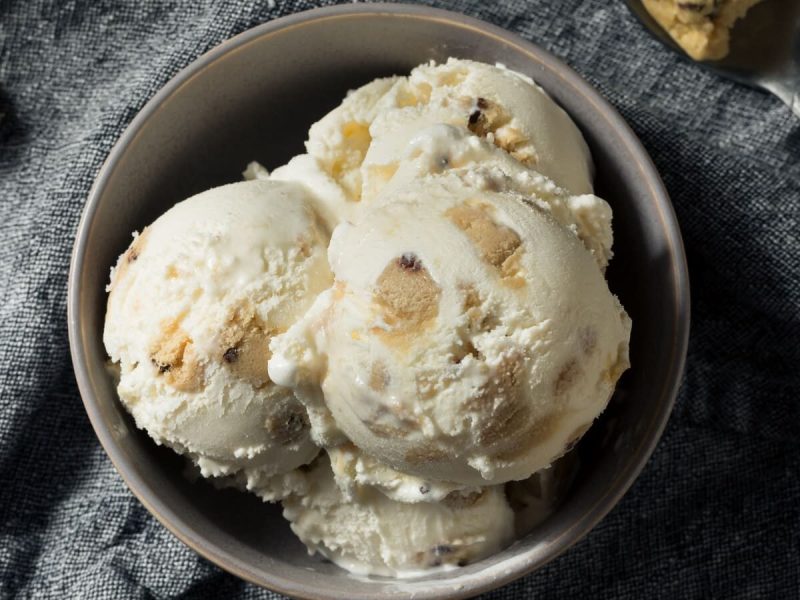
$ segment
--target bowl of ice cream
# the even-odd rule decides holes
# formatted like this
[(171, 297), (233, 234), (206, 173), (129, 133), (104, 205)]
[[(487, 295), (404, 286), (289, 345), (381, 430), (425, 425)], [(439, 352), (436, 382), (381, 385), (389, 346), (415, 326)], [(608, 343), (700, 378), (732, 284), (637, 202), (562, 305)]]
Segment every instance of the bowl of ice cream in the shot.
[(688, 335), (688, 281), (680, 233), (666, 193), (644, 149), (618, 114), (574, 72), (544, 51), (498, 28), (456, 14), (420, 7), (375, 5), (322, 8), (255, 27), (209, 52), (172, 79), (140, 112), (118, 142), (96, 180), (79, 227), (70, 274), (69, 321), (73, 360), (84, 403), (99, 439), (132, 492), (176, 536), (208, 559), (244, 579), (290, 595), (311, 598), (465, 597), (499, 586), (548, 562), (582, 537), (614, 506), (640, 472), (662, 432), (679, 386)]

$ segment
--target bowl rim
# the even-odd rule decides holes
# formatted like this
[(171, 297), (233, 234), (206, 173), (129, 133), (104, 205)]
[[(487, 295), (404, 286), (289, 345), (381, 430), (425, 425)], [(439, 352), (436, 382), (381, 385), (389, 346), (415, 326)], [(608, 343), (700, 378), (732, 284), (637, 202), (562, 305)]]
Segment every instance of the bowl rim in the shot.
[(588, 534), (613, 508), (630, 487), (648, 461), (666, 426), (682, 381), (688, 345), (690, 316), (689, 278), (684, 246), (675, 213), (663, 183), (649, 155), (624, 119), (592, 86), (558, 58), (518, 35), (476, 18), (446, 10), (417, 5), (376, 3), (327, 6), (299, 12), (262, 23), (223, 42), (200, 56), (173, 76), (140, 110), (115, 143), (95, 178), (78, 224), (70, 264), (67, 295), (68, 329), (71, 356), (81, 398), (95, 433), (115, 468), (133, 494), (160, 523), (188, 547), (226, 571), (254, 584), (294, 597), (310, 599), (348, 598), (353, 600), (372, 597), (364, 594), (312, 588), (289, 578), (249, 567), (228, 551), (193, 532), (182, 517), (171, 510), (129, 465), (113, 438), (110, 424), (102, 419), (89, 372), (89, 360), (80, 325), (80, 278), (83, 271), (88, 242), (88, 232), (112, 173), (149, 118), (190, 80), (201, 75), (206, 68), (229, 53), (263, 37), (324, 20), (354, 19), (379, 16), (439, 22), (493, 38), (523, 54), (534, 63), (538, 63), (582, 95), (618, 134), (620, 139), (637, 160), (642, 182), (646, 182), (651, 191), (670, 250), (675, 294), (675, 318), (668, 383), (663, 387), (660, 410), (626, 468), (611, 483), (598, 502), (591, 507), (568, 529), (551, 542), (546, 553), (530, 549), (484, 570), (459, 578), (459, 588), (415, 589), (414, 598), (465, 598), (494, 589), (536, 570), (557, 557)]

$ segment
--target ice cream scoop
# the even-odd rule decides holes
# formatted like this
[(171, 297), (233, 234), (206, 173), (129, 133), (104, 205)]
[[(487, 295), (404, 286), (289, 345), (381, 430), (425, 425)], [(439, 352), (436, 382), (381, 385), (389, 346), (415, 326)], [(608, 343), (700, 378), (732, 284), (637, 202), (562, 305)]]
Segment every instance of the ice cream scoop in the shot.
[(693, 60), (718, 60), (728, 55), (730, 42), (730, 32), (737, 20), (743, 18), (749, 9), (762, 0), (695, 0), (691, 3), (674, 0), (641, 0), (644, 6), (652, 16), (684, 50)]
[(418, 131), (409, 141), (396, 160), (396, 167), (390, 179), (383, 182), (373, 202), (391, 201), (397, 191), (416, 179), (455, 170), (477, 187), (518, 192), (549, 213), (562, 225), (573, 231), (590, 251), (601, 268), (605, 268), (612, 256), (613, 235), (611, 223), (612, 211), (607, 202), (593, 194), (574, 195), (534, 169), (527, 167), (508, 153), (483, 138), (471, 134), (467, 129), (447, 124), (437, 124)]
[(306, 146), (308, 153), (319, 161), (321, 167), (342, 185), (351, 200), (371, 200), (394, 174), (409, 142), (420, 131), (436, 124), (449, 124), (486, 140), (526, 167), (533, 168), (575, 194), (591, 193), (592, 189), (592, 162), (588, 148), (578, 128), (560, 107), (528, 77), (505, 68), (472, 61), (451, 58), (444, 64), (425, 64), (413, 69), (409, 76), (378, 80), (350, 93), (343, 103), (311, 128)]
[(530, 78), (505, 68), (472, 61), (451, 58), (444, 64), (430, 64), (417, 66), (407, 78), (394, 85), (380, 101), (380, 110), (370, 127), (371, 143), (362, 163), (363, 196), (367, 199), (379, 192), (383, 181), (391, 174), (409, 141), (421, 130), (436, 124), (447, 124), (459, 127), (491, 143), (525, 166), (536, 170), (575, 194), (592, 192), (593, 166), (588, 148), (579, 130), (567, 114)]
[(327, 457), (321, 456), (306, 475), (310, 480), (305, 496), (291, 495), (283, 501), (284, 515), (290, 522), (292, 529), (312, 552), (318, 552), (340, 566), (356, 574), (401, 577), (429, 573), (430, 569), (460, 566), (476, 561), (497, 551), (510, 542), (513, 534), (513, 514), (505, 498), (502, 486), (484, 488), (470, 495), (449, 497), (438, 503), (405, 503), (393, 501), (376, 490), (366, 489), (356, 498), (346, 499), (337, 486)]
[(326, 256), (328, 232), (312, 208), (303, 186), (264, 180), (231, 184), (204, 192), (174, 206), (138, 235), (112, 270), (103, 341), (112, 360), (120, 365), (119, 398), (137, 422), (157, 442), (188, 456), (206, 476), (238, 476), (243, 483), (260, 489), (263, 497), (271, 496), (265, 482), (313, 459), (318, 450), (310, 439), (307, 415), (290, 390), (276, 386), (266, 373), (270, 338), (290, 328), (332, 280)]
[(342, 223), (333, 234), (328, 254), (336, 281), (299, 323), (271, 341), (270, 376), (280, 384), (302, 389), (317, 381), (325, 397), (303, 396), (311, 411), (331, 417), (312, 419), (312, 426), (340, 430), (314, 432), (322, 440), (344, 433), (363, 452), (394, 469), (421, 478), (467, 485), (488, 485), (523, 478), (548, 465), (573, 445), (603, 410), (621, 373), (628, 367), (629, 320), (585, 246), (547, 211), (519, 193), (480, 187), (470, 181), (469, 172), (457, 170), (416, 180), (364, 213), (356, 224)]
[[(668, 47), (682, 53), (686, 50), (696, 58), (704, 58), (695, 51), (705, 54), (710, 42), (726, 55), (720, 60), (707, 60), (698, 64), (716, 74), (746, 85), (759, 87), (774, 94), (789, 107), (796, 116), (800, 117), (800, 5), (794, 0), (771, 0), (750, 8), (755, 2), (751, 0), (701, 0), (695, 2), (683, 2), (679, 10), (685, 17), (689, 11), (697, 11), (693, 20), (700, 25), (686, 27), (675, 19), (677, 11), (670, 16), (670, 5), (677, 4), (671, 0), (626, 0), (626, 4), (650, 33)], [(746, 9), (748, 16), (736, 22), (735, 30), (727, 31)], [(687, 34), (689, 49), (679, 42)], [(663, 5), (652, 14), (648, 9), (658, 4)], [(722, 19), (717, 19), (717, 12), (725, 13)]]

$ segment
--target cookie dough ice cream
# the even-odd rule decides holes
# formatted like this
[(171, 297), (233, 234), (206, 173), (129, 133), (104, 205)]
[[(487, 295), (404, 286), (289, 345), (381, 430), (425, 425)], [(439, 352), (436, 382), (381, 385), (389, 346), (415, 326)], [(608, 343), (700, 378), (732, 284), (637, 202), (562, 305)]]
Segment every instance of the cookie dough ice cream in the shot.
[(213, 189), (177, 204), (138, 235), (112, 271), (103, 341), (110, 356), (120, 367), (119, 397), (139, 425), (158, 442), (189, 456), (205, 476), (236, 475), (269, 497), (269, 480), (313, 459), (319, 450), (310, 440), (307, 415), (290, 390), (275, 385), (266, 373), (270, 339), (289, 328), (332, 281), (326, 257), (328, 233), (312, 210), (302, 187), (292, 184), (254, 180)]
[(605, 268), (612, 256), (613, 234), (611, 224), (612, 212), (607, 202), (593, 194), (574, 195), (537, 171), (528, 167), (483, 138), (473, 135), (467, 129), (445, 124), (437, 124), (421, 130), (414, 134), (398, 158), (392, 176), (382, 184), (380, 193), (373, 201), (379, 203), (393, 197), (394, 193), (410, 183), (428, 176), (455, 171), (461, 173), (464, 180), (478, 187), (517, 192), (541, 209), (549, 213), (563, 226), (577, 235), (594, 257), (600, 267)]
[(348, 570), (365, 575), (405, 576), (474, 562), (497, 551), (547, 517), (563, 488), (570, 450), (605, 407), (627, 363), (631, 322), (604, 279), (613, 244), (611, 206), (592, 192), (593, 164), (582, 134), (563, 110), (531, 79), (500, 66), (452, 59), (418, 66), (408, 75), (376, 80), (350, 93), (337, 108), (310, 127), (305, 153), (270, 172), (253, 162), (243, 174), (249, 181), (207, 191), (173, 207), (137, 237), (112, 271), (104, 340), (110, 357), (120, 366), (119, 396), (138, 424), (158, 442), (186, 455), (199, 472), (218, 486), (249, 490), (267, 500), (281, 500), (294, 533), (310, 548)]
[(501, 486), (484, 488), (468, 495), (453, 494), (436, 503), (408, 503), (393, 501), (378, 491), (366, 489), (355, 499), (345, 498), (336, 483), (327, 458), (321, 456), (308, 474), (309, 481), (307, 494), (300, 496), (291, 496), (284, 500), (284, 515), (289, 521), (294, 532), (312, 552), (318, 552), (340, 566), (357, 574), (401, 577), (418, 575), (435, 568), (457, 567), (474, 562), (501, 549), (512, 540), (514, 517)]
[[(562, 225), (548, 212), (516, 192), (499, 190), (471, 170), (420, 178), (364, 213), (356, 224), (343, 223), (334, 231), (328, 253), (336, 281), (301, 321), (271, 343), (270, 377), (282, 385), (297, 387), (316, 380), (321, 387), (323, 403), (309, 403), (310, 412), (330, 412), (331, 419), (312, 419), (312, 425), (336, 427), (364, 453), (397, 470), (420, 478), (477, 486), (525, 478), (549, 464), (572, 446), (604, 409), (619, 376), (627, 369), (630, 321), (608, 286), (592, 255), (572, 231)], [(316, 432), (317, 440), (333, 437), (331, 431)]]
[(350, 93), (343, 103), (311, 127), (306, 147), (309, 154), (317, 160), (322, 169), (338, 182), (352, 201), (367, 201), (375, 197), (394, 173), (410, 141), (419, 131), (438, 124), (445, 124), (460, 128), (489, 142), (526, 167), (533, 168), (575, 194), (591, 193), (593, 168), (588, 148), (580, 132), (570, 118), (543, 90), (527, 77), (505, 68), (467, 60), (449, 59), (446, 63), (419, 65), (409, 76), (377, 80)]

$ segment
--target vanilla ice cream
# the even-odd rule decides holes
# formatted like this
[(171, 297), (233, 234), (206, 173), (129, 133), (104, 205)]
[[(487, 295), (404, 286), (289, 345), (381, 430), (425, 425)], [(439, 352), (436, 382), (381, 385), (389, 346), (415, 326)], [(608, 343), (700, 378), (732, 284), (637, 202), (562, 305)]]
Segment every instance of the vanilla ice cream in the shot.
[(293, 157), (287, 164), (274, 169), (269, 176), (271, 180), (290, 182), (303, 185), (312, 199), (317, 211), (331, 230), (340, 222), (354, 218), (359, 204), (351, 201), (342, 188), (329, 173), (322, 169), (320, 163), (307, 153)]
[[(297, 324), (271, 342), (270, 376), (279, 384), (297, 388), (318, 381), (325, 403), (310, 404), (310, 412), (330, 413), (331, 419), (312, 419), (312, 426), (329, 426), (339, 430), (364, 453), (398, 471), (421, 478), (465, 485), (485, 485), (526, 478), (564, 453), (584, 433), (606, 405), (619, 376), (628, 366), (629, 318), (609, 289), (595, 260), (575, 235), (525, 195), (476, 185), (485, 178), (472, 178), (469, 171), (456, 170), (417, 180), (362, 214), (357, 224), (343, 223), (334, 231), (328, 253), (336, 283)], [(317, 432), (316, 438), (333, 437), (337, 432)]]
[(562, 225), (577, 235), (592, 254), (600, 267), (604, 269), (612, 256), (613, 234), (611, 225), (612, 210), (606, 201), (592, 194), (574, 195), (537, 171), (527, 167), (509, 154), (483, 138), (471, 134), (467, 129), (445, 124), (437, 124), (417, 132), (408, 142), (395, 163), (396, 167), (391, 177), (383, 182), (374, 202), (393, 198), (395, 192), (411, 182), (426, 176), (456, 170), (465, 174), (472, 184), (480, 187), (513, 191), (523, 194), (540, 208), (547, 211)]
[(360, 168), (372, 140), (369, 129), (372, 122), (383, 108), (380, 104), (380, 100), (393, 86), (404, 78), (398, 77), (390, 77), (375, 80), (349, 93), (339, 106), (311, 126), (306, 144), (307, 153), (319, 162), (320, 166), (344, 191), (351, 200), (360, 199), (362, 182)]
[(449, 495), (469, 495), (481, 490), (475, 486), (467, 486), (444, 481), (420, 478), (398, 471), (366, 454), (350, 442), (327, 449), (336, 482), (345, 498), (351, 499), (363, 493), (363, 488), (371, 488), (379, 491), (391, 499), (404, 503), (427, 502), (439, 502)]
[(499, 550), (510, 542), (513, 534), (513, 514), (505, 498), (502, 486), (487, 487), (469, 495), (457, 495), (436, 503), (404, 503), (391, 500), (380, 492), (367, 488), (357, 497), (350, 499), (344, 497), (337, 486), (327, 457), (321, 456), (307, 474), (309, 483), (306, 495), (290, 496), (283, 501), (284, 515), (290, 522), (292, 529), (312, 552), (318, 552), (340, 566), (356, 574), (402, 577), (418, 575), (431, 569), (461, 566), (478, 560)]
[[(231, 473), (227, 475), (207, 476), (203, 479), (218, 489), (234, 489), (238, 491), (252, 493), (266, 502), (276, 502), (292, 494), (299, 495), (307, 493), (308, 489), (308, 479), (301, 468), (296, 468), (288, 471), (277, 473), (271, 473), (269, 469), (255, 468), (249, 467)], [(191, 481), (196, 481), (203, 477), (201, 470), (194, 462), (188, 462), (184, 471), (185, 477)]]
[(270, 339), (289, 328), (333, 280), (325, 257), (329, 234), (311, 207), (303, 186), (269, 181), (250, 181), (225, 186), (206, 191), (174, 206), (138, 235), (112, 271), (104, 334), (105, 346), (112, 360), (120, 364), (119, 398), (137, 422), (157, 442), (189, 456), (206, 476), (238, 476), (243, 486), (261, 490), (260, 496), (270, 498), (269, 479), (310, 461), (319, 450), (311, 441), (306, 413), (291, 391), (271, 383), (267, 371)]
[(533, 168), (576, 195), (592, 192), (593, 166), (588, 148), (580, 132), (566, 113), (533, 81), (525, 76), (502, 67), (452, 58), (443, 64), (425, 64), (413, 69), (409, 76), (378, 80), (350, 93), (343, 103), (311, 128), (306, 146), (308, 153), (343, 187), (350, 200), (369, 200), (375, 197), (398, 168), (398, 162), (412, 138), (420, 131), (437, 124), (453, 125), (486, 140), (526, 167)]

